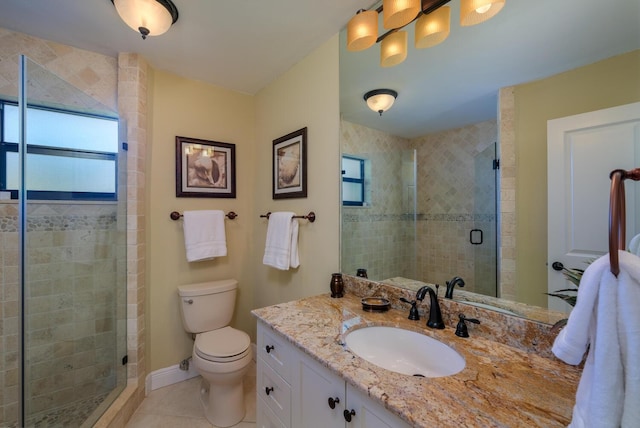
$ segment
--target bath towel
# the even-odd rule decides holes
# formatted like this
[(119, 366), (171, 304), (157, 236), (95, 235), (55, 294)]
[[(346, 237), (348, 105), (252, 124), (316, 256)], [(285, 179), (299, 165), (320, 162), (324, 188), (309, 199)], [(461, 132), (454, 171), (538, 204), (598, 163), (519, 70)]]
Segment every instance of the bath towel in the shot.
[(640, 256), (640, 234), (636, 235), (631, 239), (629, 244), (628, 251), (637, 256)]
[(290, 267), (295, 268), (299, 266), (298, 246), (298, 221), (292, 217), (296, 214), (292, 212), (274, 212), (269, 217), (265, 249), (263, 260), (263, 264), (282, 270), (288, 270)]
[(640, 408), (637, 401), (640, 394), (640, 309), (640, 258), (625, 251), (618, 251), (620, 271), (617, 279), (610, 271), (608, 254), (598, 259), (587, 268), (581, 280), (576, 304), (569, 317), (568, 323), (555, 340), (552, 351), (558, 358), (572, 365), (579, 365), (588, 349), (588, 354), (578, 388), (570, 427), (577, 428), (585, 427), (612, 428), (637, 426), (640, 419)]
[(203, 210), (199, 211), (185, 211), (183, 215), (183, 225), (187, 262), (207, 260), (227, 255), (225, 228), (224, 220), (225, 216), (223, 211), (217, 210)]

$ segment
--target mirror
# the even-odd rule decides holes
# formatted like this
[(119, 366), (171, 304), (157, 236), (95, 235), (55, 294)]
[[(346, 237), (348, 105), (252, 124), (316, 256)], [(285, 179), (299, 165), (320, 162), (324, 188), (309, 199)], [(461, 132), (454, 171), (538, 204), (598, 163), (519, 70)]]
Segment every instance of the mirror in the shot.
[[(546, 244), (546, 120), (640, 101), (638, 70), (640, 41), (639, 4), (625, 0), (606, 2), (572, 0), (525, 2), (508, 1), (497, 17), (474, 27), (459, 27), (459, 0), (451, 0), (451, 33), (443, 43), (429, 49), (413, 49), (413, 24), (407, 25), (409, 44), (407, 60), (392, 68), (379, 67), (379, 44), (361, 52), (347, 52), (344, 31), (340, 33), (341, 153), (362, 160), (363, 206), (342, 206), (342, 271), (354, 275), (357, 268), (367, 268), (370, 279), (411, 286), (412, 280), (443, 284), (457, 274), (466, 280), (463, 296), (490, 295), (490, 306), (503, 307), (508, 302), (546, 308), (547, 275)], [(362, 96), (372, 89), (392, 89), (399, 93), (394, 105), (381, 115), (368, 108)], [(541, 120), (520, 116), (523, 93), (551, 91), (541, 109), (550, 113)], [(492, 153), (501, 163), (495, 175), (479, 170), (475, 164), (492, 164)], [(634, 77), (620, 85), (620, 69), (630, 69)], [(494, 261), (478, 249), (493, 244)], [(463, 193), (463, 202), (452, 202), (448, 196)], [(358, 194), (358, 178), (347, 185)], [(595, 76), (590, 79), (575, 79), (576, 74)], [(554, 103), (554, 93), (563, 100)], [(573, 90), (562, 91), (563, 84)]]

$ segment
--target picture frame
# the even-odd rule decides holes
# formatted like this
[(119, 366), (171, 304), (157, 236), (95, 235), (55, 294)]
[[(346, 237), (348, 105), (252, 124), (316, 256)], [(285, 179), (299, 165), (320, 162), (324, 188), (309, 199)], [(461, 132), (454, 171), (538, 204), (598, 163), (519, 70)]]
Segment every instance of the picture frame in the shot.
[(235, 144), (186, 137), (176, 136), (176, 197), (236, 198), (236, 179)]
[(303, 198), (307, 198), (307, 128), (305, 127), (277, 139), (273, 140), (272, 164), (273, 168), (272, 189), (272, 199)]

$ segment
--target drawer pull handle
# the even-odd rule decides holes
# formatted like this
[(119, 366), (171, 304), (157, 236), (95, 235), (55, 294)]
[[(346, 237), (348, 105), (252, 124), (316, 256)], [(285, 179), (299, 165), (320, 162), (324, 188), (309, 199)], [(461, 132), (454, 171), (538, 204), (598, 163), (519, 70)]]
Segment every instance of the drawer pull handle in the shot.
[(273, 387), (266, 387), (265, 390), (267, 396), (269, 396), (271, 392), (275, 391)]
[(270, 353), (272, 349), (273, 350), (275, 349), (274, 346), (270, 345), (267, 345), (265, 348), (266, 352), (269, 353)]
[(356, 413), (354, 409), (350, 410), (350, 411), (345, 409), (343, 413), (344, 418), (347, 422), (351, 422), (352, 418)]
[(340, 403), (340, 401), (339, 397), (333, 398), (334, 397), (330, 397), (328, 400), (328, 404), (331, 409), (335, 409), (336, 404), (339, 403)]

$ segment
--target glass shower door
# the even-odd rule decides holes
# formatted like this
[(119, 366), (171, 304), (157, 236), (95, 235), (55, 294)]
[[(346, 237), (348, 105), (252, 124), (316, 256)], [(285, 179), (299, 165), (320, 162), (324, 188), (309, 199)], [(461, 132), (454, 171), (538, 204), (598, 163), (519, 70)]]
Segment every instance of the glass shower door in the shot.
[(475, 282), (475, 292), (489, 296), (498, 297), (497, 292), (497, 204), (498, 198), (497, 171), (498, 165), (496, 159), (496, 143), (493, 143), (474, 157), (475, 176), (473, 228), (470, 234), (470, 242), (473, 247)]
[[(21, 274), (18, 294), (20, 327), (16, 366), (20, 377), (19, 411), (17, 425), (59, 427), (92, 425), (124, 387), (126, 382), (126, 168), (126, 156), (118, 142), (118, 122), (115, 114), (80, 91), (28, 59), (23, 59), (24, 81), (19, 111), (22, 120), (18, 132), (21, 136), (15, 152), (8, 149), (4, 152), (6, 177), (3, 189), (19, 197), (18, 233), (20, 245), (15, 249)], [(17, 164), (24, 166), (15, 172)], [(3, 282), (5, 291), (10, 284)]]

